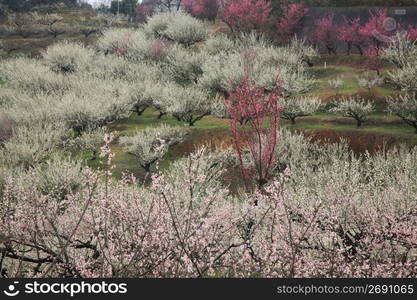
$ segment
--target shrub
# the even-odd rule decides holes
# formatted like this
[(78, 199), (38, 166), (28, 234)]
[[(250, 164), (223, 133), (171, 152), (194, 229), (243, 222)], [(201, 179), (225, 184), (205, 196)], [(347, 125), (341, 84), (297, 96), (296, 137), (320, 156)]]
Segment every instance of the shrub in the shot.
[(351, 97), (349, 98), (344, 98), (340, 101), (335, 103), (335, 107), (331, 108), (329, 112), (335, 113), (339, 113), (346, 117), (350, 117), (355, 119), (357, 123), (357, 127), (359, 127), (367, 120), (367, 116), (375, 110), (375, 105), (370, 102), (368, 102), (363, 99), (358, 97), (358, 98)]
[(171, 127), (164, 125), (157, 127), (148, 127), (143, 130), (138, 132), (133, 136), (120, 138), (120, 142), (126, 152), (134, 156), (138, 159), (139, 165), (148, 172), (153, 164), (165, 156), (167, 153), (170, 147), (182, 141), (187, 132), (185, 129), (178, 127)]

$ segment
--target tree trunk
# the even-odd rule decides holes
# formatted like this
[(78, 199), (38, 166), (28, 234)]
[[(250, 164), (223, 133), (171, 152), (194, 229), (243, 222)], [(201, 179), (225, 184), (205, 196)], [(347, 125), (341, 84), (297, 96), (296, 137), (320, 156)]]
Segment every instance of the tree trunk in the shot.
[(151, 164), (149, 163), (145, 164), (140, 166), (148, 173), (150, 173)]
[(362, 57), (363, 55), (363, 51), (361, 46), (359, 45), (355, 45), (359, 52)]
[(135, 112), (136, 112), (138, 116), (141, 116), (144, 112), (146, 109), (147, 108), (142, 109), (136, 108)]

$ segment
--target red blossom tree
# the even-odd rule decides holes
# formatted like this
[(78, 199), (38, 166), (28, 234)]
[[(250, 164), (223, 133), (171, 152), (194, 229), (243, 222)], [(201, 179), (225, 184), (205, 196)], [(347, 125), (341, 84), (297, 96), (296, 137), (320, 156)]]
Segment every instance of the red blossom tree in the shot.
[[(271, 92), (267, 92), (265, 88), (259, 88), (250, 83), (249, 77), (245, 77), (240, 84), (229, 96), (226, 101), (226, 107), (231, 120), (231, 131), (233, 138), (234, 148), (238, 155), (240, 161), (242, 176), (247, 179), (254, 174), (257, 178), (257, 183), (260, 188), (265, 185), (270, 177), (275, 164), (275, 151), (278, 139), (278, 132), (281, 108), (280, 104), (281, 96), (277, 88)], [(243, 153), (246, 148), (249, 148), (253, 165), (248, 166), (244, 164)], [(241, 122), (244, 118), (248, 122)]]
[(147, 18), (153, 15), (155, 11), (155, 9), (154, 5), (150, 4), (140, 4), (136, 7), (135, 12), (135, 16), (137, 21), (142, 23), (145, 22), (146, 22)]
[(290, 4), (282, 7), (282, 11), (283, 11), (282, 15), (278, 20), (276, 24), (278, 31), (279, 36), (285, 41), (290, 40), (295, 33), (305, 15), (308, 13), (309, 9), (304, 7), (304, 4), (300, 3)]
[(218, 0), (183, 0), (182, 5), (183, 9), (195, 17), (205, 19), (212, 21), (216, 19), (219, 9), (219, 4)]
[(379, 55), (380, 50), (374, 46), (372, 45), (370, 45), (364, 52), (364, 53), (368, 58), (366, 64), (367, 69), (374, 71), (378, 74), (376, 75), (380, 75), (382, 67), (382, 63), (380, 58)]
[(361, 55), (363, 55), (363, 50), (362, 48), (365, 41), (365, 37), (361, 34), (361, 28), (360, 18), (359, 17), (349, 20), (345, 18), (344, 23), (337, 28), (338, 36), (339, 40), (345, 42), (347, 46), (347, 55), (351, 55), (350, 54), (352, 50), (352, 47), (356, 47)]
[(269, 17), (272, 9), (270, 3), (265, 0), (232, 0), (226, 3), (221, 13), (222, 20), (233, 30), (244, 32), (248, 32), (252, 30), (262, 30), (266, 25), (269, 20)]
[(132, 43), (131, 37), (133, 34), (134, 33), (130, 31), (126, 31), (121, 37), (116, 48), (112, 50), (112, 54), (122, 55), (126, 53), (129, 49), (131, 47), (131, 43)]
[(381, 48), (392, 40), (391, 37), (396, 34), (397, 30), (401, 27), (393, 19), (388, 17), (387, 13), (387, 9), (377, 9), (374, 11), (370, 11), (370, 17), (367, 23), (360, 29), (360, 33), (365, 37), (366, 41), (371, 49), (369, 51), (374, 55), (379, 56)]
[(412, 41), (416, 41), (417, 39), (417, 28), (412, 26), (411, 24), (408, 28), (406, 37), (408, 37), (406, 38)]
[(156, 60), (164, 58), (167, 54), (169, 50), (171, 45), (169, 41), (161, 39), (156, 39), (150, 46), (149, 50), (149, 54), (152, 58)]
[(326, 48), (329, 54), (337, 54), (336, 49), (337, 32), (336, 27), (334, 23), (334, 14), (330, 14), (316, 21), (316, 28), (315, 33), (317, 42), (321, 44), (322, 46)]

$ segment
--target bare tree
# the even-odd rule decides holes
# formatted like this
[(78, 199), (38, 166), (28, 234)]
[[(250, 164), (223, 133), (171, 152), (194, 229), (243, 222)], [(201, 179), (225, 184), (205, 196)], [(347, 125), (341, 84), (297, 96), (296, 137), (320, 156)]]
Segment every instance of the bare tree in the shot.
[(6, 26), (6, 30), (10, 32), (20, 36), (25, 39), (37, 33), (36, 27), (38, 20), (38, 15), (35, 13), (28, 13), (26, 14), (10, 14), (7, 19)]
[(63, 19), (60, 15), (56, 14), (46, 14), (39, 17), (39, 24), (43, 25), (47, 27), (47, 31), (55, 38), (60, 35), (65, 33), (67, 30), (65, 26), (59, 24)]
[(6, 54), (6, 56), (12, 55), (11, 54), (12, 52), (17, 51), (23, 48), (23, 45), (18, 43), (7, 40), (2, 40), (4, 41), (0, 41), (0, 53), (2, 52)]
[(150, 5), (154, 6), (157, 10), (162, 11), (172, 11), (174, 10), (179, 11), (181, 7), (181, 4), (182, 0), (144, 0), (143, 3), (144, 4)]

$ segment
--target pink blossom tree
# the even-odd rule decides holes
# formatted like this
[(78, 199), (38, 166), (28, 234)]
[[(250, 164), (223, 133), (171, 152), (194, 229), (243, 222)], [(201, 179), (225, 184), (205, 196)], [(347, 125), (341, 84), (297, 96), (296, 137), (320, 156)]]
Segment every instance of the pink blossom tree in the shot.
[[(121, 180), (110, 179), (113, 154), (109, 145), (116, 136), (110, 135), (105, 138), (100, 156), (105, 160), (105, 171), (94, 172), (85, 168), (81, 186), (68, 192), (64, 198), (59, 198), (51, 191), (40, 192), (32, 182), (24, 182), (12, 174), (7, 175), (1, 195), (0, 220), (0, 277), (14, 278), (20, 277), (88, 278), (117, 277), (142, 278), (153, 277), (252, 277), (256, 274), (262, 277), (417, 277), (415, 253), (417, 249), (415, 179), (415, 150), (398, 149), (377, 154), (375, 158), (320, 151), (302, 136), (297, 148), (309, 154), (312, 165), (304, 161), (298, 171), (297, 163), (251, 195), (241, 195), (243, 201), (236, 201), (220, 180), (224, 177), (226, 159), (200, 150), (178, 162), (166, 173), (154, 173), (150, 187), (139, 186), (134, 175), (124, 175)], [(312, 154), (326, 157), (318, 167)], [(363, 182), (362, 178), (376, 178), (368, 182)], [(279, 149), (286, 152), (292, 148)], [(29, 180), (35, 178), (29, 173)]]
[(289, 4), (281, 8), (283, 12), (281, 17), (277, 20), (276, 26), (278, 31), (278, 35), (285, 41), (290, 40), (292, 36), (294, 36), (296, 31), (305, 15), (308, 13), (309, 9), (304, 7), (304, 4), (300, 3), (293, 4)]
[[(226, 101), (226, 107), (231, 120), (231, 131), (233, 138), (234, 148), (239, 158), (242, 176), (246, 179), (254, 174), (257, 176), (257, 183), (260, 188), (268, 182), (275, 164), (275, 151), (278, 140), (278, 131), (281, 107), (280, 104), (281, 97), (278, 88), (267, 94), (266, 88), (259, 88), (251, 84), (247, 76), (241, 82), (239, 86), (231, 93)], [(253, 164), (249, 166), (245, 165), (243, 157), (245, 148), (249, 148)]]
[(406, 35), (407, 39), (408, 39), (412, 41), (416, 41), (417, 39), (417, 27), (415, 27), (411, 25), (408, 28), (407, 33), (407, 37)]
[(146, 22), (147, 18), (153, 15), (155, 11), (155, 6), (150, 3), (148, 4), (144, 4), (142, 3), (138, 5), (135, 10), (136, 20), (141, 23)]
[(380, 51), (383, 47), (385, 45), (391, 41), (391, 37), (396, 34), (397, 30), (395, 29), (400, 29), (400, 25), (396, 23), (393, 19), (389, 18), (387, 14), (389, 10), (385, 9), (377, 9), (374, 11), (370, 11), (370, 17), (367, 23), (360, 29), (360, 33), (364, 36), (368, 45), (372, 50), (368, 50), (376, 56), (380, 56)]
[(192, 16), (213, 21), (216, 19), (219, 9), (219, 4), (218, 0), (183, 0), (182, 2), (182, 6), (184, 10), (191, 14)]
[(374, 71), (379, 75), (380, 75), (382, 67), (382, 62), (380, 58), (380, 52), (381, 50), (375, 46), (371, 45), (366, 49), (365, 49), (364, 53), (368, 58), (367, 62), (366, 63), (366, 67), (370, 70)]
[(363, 55), (363, 49), (362, 49), (365, 39), (361, 32), (361, 28), (360, 18), (358, 17), (353, 19), (349, 20), (345, 18), (344, 23), (337, 28), (338, 36), (339, 40), (345, 42), (347, 46), (347, 55), (350, 55), (353, 46), (356, 47), (360, 54)]
[(232, 0), (226, 3), (221, 13), (221, 18), (233, 31), (248, 32), (252, 30), (263, 30), (269, 20), (269, 17), (272, 9), (269, 2), (265, 0)]
[(316, 25), (315, 35), (317, 40), (322, 46), (326, 48), (329, 54), (337, 54), (336, 50), (337, 48), (336, 44), (337, 38), (337, 31), (336, 27), (334, 23), (334, 14), (328, 14), (328, 15), (316, 21), (315, 25)]

